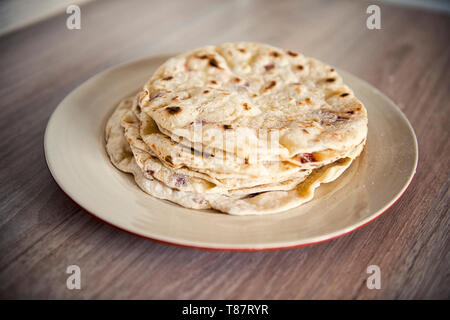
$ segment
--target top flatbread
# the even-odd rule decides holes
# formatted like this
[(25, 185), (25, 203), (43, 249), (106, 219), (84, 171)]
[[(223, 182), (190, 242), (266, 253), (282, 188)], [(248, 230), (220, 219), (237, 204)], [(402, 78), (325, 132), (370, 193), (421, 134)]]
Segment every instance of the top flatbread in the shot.
[[(354, 148), (364, 141), (367, 134), (367, 114), (363, 105), (354, 95), (351, 89), (346, 86), (333, 68), (317, 60), (305, 57), (301, 54), (261, 44), (260, 43), (228, 43), (217, 46), (208, 46), (172, 58), (162, 65), (145, 85), (140, 100), (141, 109), (152, 118), (161, 129), (192, 142), (233, 153), (242, 158), (254, 157), (255, 153), (278, 157), (278, 159), (286, 160), (307, 153), (321, 152), (325, 150), (341, 152)], [(194, 128), (200, 124), (202, 129), (200, 134)]]

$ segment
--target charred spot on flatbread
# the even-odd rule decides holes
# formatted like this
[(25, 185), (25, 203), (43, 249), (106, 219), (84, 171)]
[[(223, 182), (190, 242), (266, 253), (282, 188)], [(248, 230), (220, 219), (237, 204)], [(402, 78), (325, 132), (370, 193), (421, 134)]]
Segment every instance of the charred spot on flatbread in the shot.
[(169, 106), (171, 107), (166, 107), (166, 109), (164, 110), (166, 110), (168, 114), (173, 115), (180, 113), (182, 110), (182, 108), (178, 106)]

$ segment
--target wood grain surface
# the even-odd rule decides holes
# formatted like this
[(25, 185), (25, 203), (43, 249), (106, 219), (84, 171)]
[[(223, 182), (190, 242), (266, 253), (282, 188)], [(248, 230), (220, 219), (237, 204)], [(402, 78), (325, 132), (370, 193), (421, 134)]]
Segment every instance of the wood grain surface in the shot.
[[(208, 1), (204, 0), (178, 1), (92, 1), (81, 7), (81, 30), (67, 30), (66, 25), (67, 14), (63, 13), (28, 27), (0, 37), (0, 179), (0, 298), (127, 299), (368, 299), (450, 298), (449, 249), (448, 233), (449, 211), (450, 15), (380, 3), (382, 30), (367, 30), (366, 25), (368, 3), (361, 1)], [(403, 197), (384, 215), (364, 228), (335, 240), (303, 248), (264, 252), (220, 252), (189, 249), (149, 241), (120, 231), (97, 220), (81, 209), (58, 188), (46, 165), (43, 150), (44, 131), (49, 117), (60, 101), (79, 84), (104, 69), (132, 59), (182, 51), (207, 44), (240, 40), (259, 41), (299, 51), (351, 72), (378, 88), (397, 103), (410, 120), (418, 137), (420, 158), (416, 176)], [(371, 263), (381, 267), (381, 290), (368, 290), (366, 269)], [(81, 267), (81, 290), (68, 290), (66, 268), (73, 264)]]

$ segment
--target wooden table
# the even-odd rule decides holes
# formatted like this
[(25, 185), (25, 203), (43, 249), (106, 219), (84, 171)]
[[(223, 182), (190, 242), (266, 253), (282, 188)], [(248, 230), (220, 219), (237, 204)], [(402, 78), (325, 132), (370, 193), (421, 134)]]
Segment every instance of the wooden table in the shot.
[[(367, 30), (366, 25), (368, 3), (357, 1), (175, 1), (113, 0), (87, 3), (81, 7), (81, 30), (67, 30), (66, 25), (67, 14), (63, 13), (0, 38), (0, 160), (0, 211), (0, 298), (74, 298), (241, 299), (370, 299), (449, 298), (449, 150), (450, 16), (441, 13), (381, 4), (382, 30)], [(78, 85), (96, 73), (116, 64), (141, 57), (178, 52), (207, 44), (238, 40), (259, 41), (299, 51), (351, 72), (371, 83), (395, 101), (411, 121), (419, 141), (420, 159), (416, 176), (406, 193), (387, 213), (364, 228), (336, 240), (303, 248), (265, 252), (220, 252), (189, 249), (157, 243), (128, 234), (100, 222), (82, 210), (59, 189), (46, 166), (43, 150), (44, 131), (49, 117), (60, 101)], [(366, 269), (371, 263), (381, 267), (381, 290), (368, 290)], [(68, 290), (66, 268), (73, 264), (81, 267), (81, 290)]]

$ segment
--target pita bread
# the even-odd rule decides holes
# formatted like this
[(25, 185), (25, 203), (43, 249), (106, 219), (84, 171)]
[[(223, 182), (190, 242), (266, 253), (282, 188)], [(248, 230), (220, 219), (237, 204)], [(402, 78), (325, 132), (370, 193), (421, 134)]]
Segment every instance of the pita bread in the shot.
[[(352, 163), (352, 158), (340, 159), (334, 163), (315, 170), (303, 181), (290, 190), (262, 192), (244, 196), (226, 196), (218, 194), (201, 194), (193, 192), (183, 191), (171, 188), (151, 175), (145, 175), (137, 164), (129, 143), (125, 137), (124, 130), (121, 126), (121, 120), (130, 109), (132, 104), (132, 97), (121, 102), (108, 121), (105, 129), (106, 149), (112, 163), (122, 171), (133, 174), (137, 184), (142, 190), (155, 197), (168, 200), (188, 208), (197, 209), (207, 209), (212, 208), (224, 212), (236, 215), (249, 214), (265, 214), (283, 211), (310, 200), (313, 196), (315, 189), (322, 183), (330, 182), (338, 177)], [(355, 156), (362, 150), (355, 150)]]
[[(315, 59), (307, 58), (300, 54), (261, 44), (245, 43), (228, 43), (217, 46), (206, 46), (170, 59), (160, 67), (145, 85), (143, 93), (140, 98), (140, 106), (165, 132), (211, 148), (223, 150), (244, 159), (256, 154), (278, 156), (278, 160), (286, 160), (312, 153), (332, 150), (340, 152), (354, 148), (364, 140), (367, 134), (367, 114), (364, 107), (333, 68)], [(195, 125), (202, 123), (202, 133), (195, 132)]]
[(208, 46), (179, 55), (166, 61), (135, 96), (124, 99), (118, 106), (108, 121), (105, 129), (106, 149), (112, 163), (120, 170), (133, 174), (138, 186), (148, 194), (194, 209), (213, 209), (234, 215), (265, 214), (288, 210), (312, 199), (316, 188), (339, 177), (362, 151), (366, 142), (368, 121), (366, 109), (345, 84), (333, 68), (317, 60), (289, 51), (262, 44), (242, 42)]

